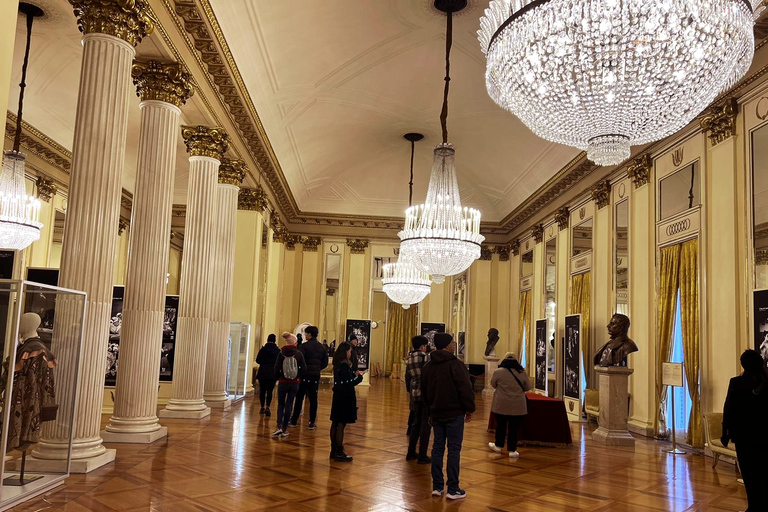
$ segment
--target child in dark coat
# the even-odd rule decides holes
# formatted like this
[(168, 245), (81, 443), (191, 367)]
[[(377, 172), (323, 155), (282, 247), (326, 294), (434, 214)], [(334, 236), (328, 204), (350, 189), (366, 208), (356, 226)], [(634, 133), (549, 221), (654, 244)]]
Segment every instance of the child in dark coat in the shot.
[(362, 381), (364, 372), (353, 370), (353, 364), (350, 358), (352, 353), (352, 346), (347, 342), (342, 342), (338, 347), (333, 357), (334, 376), (333, 397), (330, 418), (332, 422), (330, 431), (331, 445), (330, 457), (339, 462), (350, 462), (354, 459), (345, 453), (343, 444), (345, 428), (347, 424), (356, 422), (357, 416), (357, 411), (355, 387)]

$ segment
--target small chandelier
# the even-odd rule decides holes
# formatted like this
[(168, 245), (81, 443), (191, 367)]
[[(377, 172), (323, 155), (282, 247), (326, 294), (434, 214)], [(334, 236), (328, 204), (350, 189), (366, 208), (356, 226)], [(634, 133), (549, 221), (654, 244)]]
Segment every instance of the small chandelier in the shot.
[(3, 152), (2, 171), (0, 175), (0, 249), (9, 250), (22, 250), (40, 238), (40, 230), (43, 225), (39, 222), (40, 202), (32, 196), (27, 196), (25, 186), (25, 155), (19, 151), (22, 128), (22, 110), (31, 38), (31, 31), (34, 18), (43, 15), (43, 11), (37, 7), (26, 3), (20, 3), (19, 8), (20, 12), (26, 15), (27, 29), (26, 47), (22, 69), (18, 111), (13, 149)]
[[(383, 268), (382, 288), (389, 299), (402, 305), (403, 309), (407, 309), (413, 304), (418, 304), (431, 292), (431, 282), (428, 274), (417, 269), (402, 251), (398, 252), (400, 256), (396, 263), (387, 264)], [(415, 142), (423, 139), (423, 135), (419, 133), (407, 133), (403, 137), (411, 143), (410, 177), (409, 186), (409, 207), (412, 201), (413, 169)]]
[(586, 150), (589, 159), (600, 165), (617, 165), (630, 157), (630, 147), (659, 140), (680, 130), (717, 97), (746, 73), (754, 55), (754, 20), (763, 11), (758, 0), (493, 0), (480, 21), (479, 40), (487, 59), (486, 84), (489, 95), (497, 104), (513, 113), (537, 135), (550, 141)]
[(444, 283), (445, 277), (464, 272), (480, 255), (480, 245), (485, 238), (479, 233), (481, 215), (478, 210), (462, 207), (456, 173), (454, 147), (448, 143), (447, 123), (450, 61), (450, 51), (452, 43), (452, 14), (467, 3), (455, 0), (435, 0), (435, 8), (447, 13), (446, 50), (446, 73), (441, 117), (442, 143), (435, 148), (433, 165), (425, 204), (409, 207), (406, 211), (405, 228), (398, 234), (401, 240), (401, 252), (420, 270), (432, 276), (433, 283)]

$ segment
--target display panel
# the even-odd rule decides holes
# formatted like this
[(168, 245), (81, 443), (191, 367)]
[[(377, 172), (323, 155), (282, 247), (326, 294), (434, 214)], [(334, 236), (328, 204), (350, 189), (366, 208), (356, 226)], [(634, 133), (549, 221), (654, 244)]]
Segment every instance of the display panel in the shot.
[(753, 294), (754, 341), (754, 349), (760, 352), (768, 369), (768, 289), (762, 290), (755, 290)]
[(570, 315), (565, 317), (565, 363), (564, 396), (576, 400), (580, 400), (581, 395), (580, 390), (580, 377), (581, 349), (581, 315)]
[(535, 321), (535, 382), (534, 386), (536, 390), (540, 391), (546, 394), (547, 388), (547, 319), (541, 319)]
[(434, 339), (434, 335), (437, 333), (442, 333), (446, 332), (446, 325), (443, 323), (428, 323), (422, 322), (420, 326), (420, 334), (427, 338), (430, 350), (435, 350)]
[(365, 370), (369, 368), (370, 362), (370, 346), (371, 320), (346, 319), (346, 339), (348, 340), (350, 336), (354, 334), (357, 338), (358, 342), (356, 350), (358, 361), (358, 366), (359, 370)]

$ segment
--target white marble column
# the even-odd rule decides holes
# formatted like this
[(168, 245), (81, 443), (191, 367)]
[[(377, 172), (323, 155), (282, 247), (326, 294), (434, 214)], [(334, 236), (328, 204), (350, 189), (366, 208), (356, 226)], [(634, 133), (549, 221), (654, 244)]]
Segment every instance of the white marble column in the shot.
[(203, 396), (207, 346), (213, 293), (211, 288), (213, 263), (216, 253), (214, 233), (216, 229), (216, 189), (220, 162), (228, 144), (228, 137), (222, 128), (196, 127), (182, 127), (182, 134), (190, 154), (190, 165), (185, 230), (184, 253), (181, 275), (179, 313), (175, 351), (172, 396), (166, 408), (160, 411), (159, 417), (199, 419), (209, 415), (211, 410), (205, 403)]
[(101, 436), (107, 442), (149, 443), (167, 436), (167, 428), (159, 425), (157, 415), (157, 398), (164, 312), (176, 157), (176, 145), (179, 134), (180, 107), (193, 92), (188, 76), (178, 64), (164, 64), (154, 61), (134, 63), (132, 71), (134, 82), (142, 99), (140, 106), (142, 115), (138, 155), (137, 176), (133, 202), (121, 336), (119, 364), (115, 393), (114, 412)]
[[(99, 434), (102, 408), (106, 349), (109, 332), (116, 243), (121, 197), (121, 176), (124, 163), (129, 97), (132, 92), (130, 77), (135, 45), (152, 29), (152, 23), (141, 10), (144, 4), (121, 7), (117, 2), (103, 4), (77, 0), (71, 0), (84, 39), (78, 102), (75, 121), (72, 166), (59, 286), (87, 292), (87, 304), (84, 322), (77, 397), (72, 392), (78, 369), (76, 364), (59, 364), (56, 376), (60, 418), (44, 425), (40, 441), (33, 452), (34, 459), (67, 459), (69, 435), (73, 437), (71, 472), (88, 472), (114, 460), (116, 451), (106, 449)], [(55, 332), (53, 349), (61, 361), (72, 361), (73, 346)], [(63, 301), (57, 307), (56, 326), (75, 325), (68, 319), (70, 307)], [(65, 424), (75, 403), (73, 432)], [(28, 460), (28, 469), (34, 470), (34, 463)]]
[(238, 198), (239, 186), (245, 176), (245, 165), (243, 161), (225, 159), (220, 166), (216, 196), (216, 227), (214, 231), (214, 249), (217, 253), (213, 263), (214, 267), (213, 281), (211, 285), (212, 305), (205, 374), (204, 396), (206, 404), (211, 407), (226, 409), (230, 406), (227, 387), (227, 379), (229, 348), (229, 332), (232, 296)]

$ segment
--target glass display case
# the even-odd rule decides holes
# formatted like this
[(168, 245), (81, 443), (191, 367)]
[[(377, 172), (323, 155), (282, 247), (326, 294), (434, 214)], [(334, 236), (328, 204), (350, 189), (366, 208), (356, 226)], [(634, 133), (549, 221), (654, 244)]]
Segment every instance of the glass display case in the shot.
[(250, 345), (251, 325), (240, 322), (232, 322), (230, 325), (230, 346), (228, 367), (227, 388), (230, 400), (234, 401), (239, 400), (245, 397), (247, 382), (248, 363), (250, 356)]
[(2, 430), (0, 442), (5, 458), (0, 474), (0, 511), (24, 502), (61, 484), (69, 476), (75, 404), (78, 393), (78, 380), (86, 293), (26, 281), (0, 280), (0, 333), (3, 339), (2, 370), (0, 377), (0, 399)]

